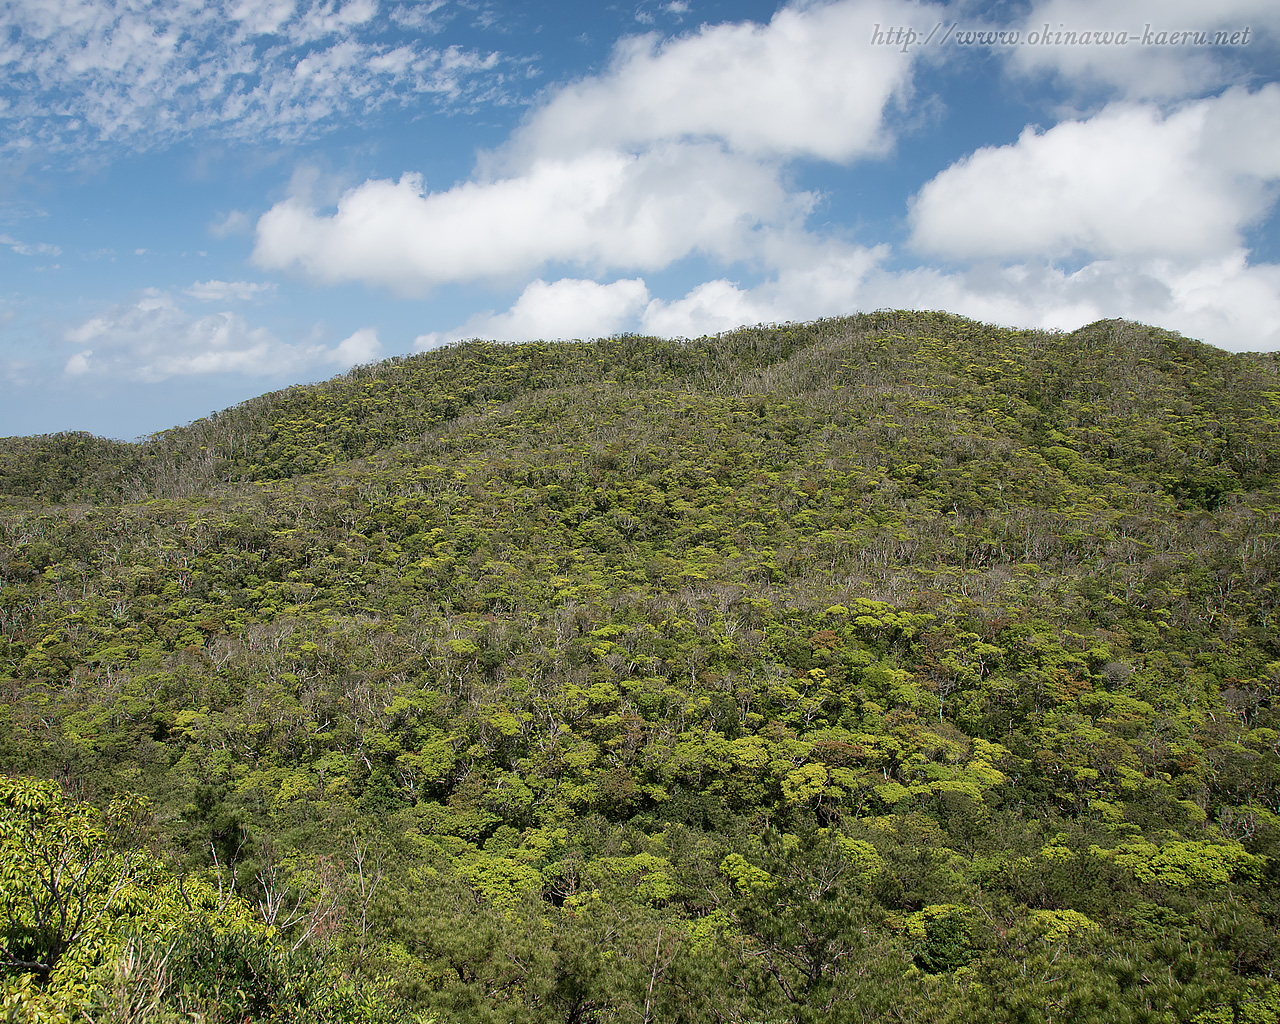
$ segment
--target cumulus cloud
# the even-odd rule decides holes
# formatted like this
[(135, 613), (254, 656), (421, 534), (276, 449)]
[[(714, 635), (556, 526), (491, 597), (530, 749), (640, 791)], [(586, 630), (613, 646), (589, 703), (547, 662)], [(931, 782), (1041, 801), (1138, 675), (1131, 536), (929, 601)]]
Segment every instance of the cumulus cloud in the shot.
[(886, 307), (945, 309), (983, 320), (1010, 325), (1070, 330), (1099, 319), (1118, 317), (1141, 321), (1185, 334), (1233, 352), (1280, 349), (1280, 266), (1269, 264), (1251, 265), (1242, 250), (1189, 265), (1165, 259), (1096, 260), (1072, 272), (1046, 263), (1026, 263), (1003, 267), (987, 265), (949, 272), (927, 267), (893, 273), (870, 274), (859, 296), (861, 309)]
[(888, 255), (886, 246), (873, 249), (829, 243), (793, 253), (791, 267), (750, 288), (724, 278), (699, 284), (681, 298), (669, 301), (652, 296), (645, 280), (638, 278), (618, 280), (608, 284), (576, 278), (531, 282), (506, 312), (479, 314), (454, 330), (424, 334), (416, 340), (415, 348), (427, 349), (465, 338), (480, 337), (509, 341), (600, 337), (633, 330), (669, 337), (690, 337), (721, 332), (746, 324), (782, 321), (848, 313), (855, 305), (868, 278)]
[(382, 349), (375, 328), (361, 328), (345, 339), (332, 349), (310, 347), (304, 351), (320, 362), (344, 369), (357, 365), (373, 362), (381, 357)]
[(884, 152), (892, 140), (884, 127), (887, 108), (909, 90), (912, 55), (864, 43), (875, 20), (919, 16), (932, 8), (906, 0), (846, 0), (782, 8), (767, 25), (748, 23), (715, 26), (669, 41), (646, 35), (621, 41), (606, 72), (558, 90), (533, 114), (504, 148), (483, 158), (473, 180), (436, 192), (415, 175), (366, 182), (343, 193), (333, 210), (324, 210), (298, 190), (259, 219), (254, 260), (266, 270), (295, 269), (321, 282), (359, 281), (414, 295), (439, 284), (480, 280), (510, 281), (564, 263), (596, 276), (611, 271), (653, 271), (696, 253), (727, 263), (765, 261), (774, 239), (800, 230), (816, 197), (789, 185), (786, 163), (798, 157), (842, 161)]
[(866, 46), (873, 24), (934, 17), (939, 8), (917, 3), (855, 0), (781, 8), (766, 26), (750, 22), (703, 27), (691, 35), (665, 40), (651, 33), (621, 41), (606, 72), (564, 88), (538, 110), (516, 136), (507, 158), (528, 159), (527, 154), (570, 153), (610, 145), (624, 149), (648, 146), (662, 140), (715, 138), (734, 151), (765, 156), (802, 156), (841, 161), (883, 152), (892, 144), (884, 123), (885, 108), (909, 89), (912, 57), (895, 48)]
[(1255, 127), (1280, 124), (1280, 86), (1273, 83), (1252, 94), (1240, 89), (1186, 105), (1166, 116), (1155, 105), (1114, 104), (1088, 120), (1063, 122), (1044, 132), (1028, 127), (1015, 144), (981, 149), (934, 177), (910, 203), (911, 241), (917, 249), (954, 259), (1039, 257), (1160, 255), (1175, 258), (1219, 257), (1240, 247), (1243, 229), (1264, 217), (1275, 199), (1274, 183), (1280, 176), (1280, 135)]
[(370, 181), (343, 194), (332, 214), (323, 214), (299, 197), (278, 203), (259, 220), (254, 260), (260, 267), (276, 270), (296, 268), (323, 282), (361, 281), (412, 294), (442, 283), (502, 279), (535, 272), (555, 260), (601, 273), (611, 268), (657, 269), (696, 252), (730, 260), (757, 249), (751, 235), (798, 220), (810, 208), (811, 195), (787, 192), (771, 167), (735, 156), (712, 143), (656, 145), (638, 156), (614, 150), (592, 151), (566, 159), (540, 158), (521, 175), (487, 182), (469, 182), (441, 192), (428, 192), (419, 177), (408, 175), (397, 181)]
[[(1245, 46), (1203, 45), (1183, 33), (1232, 33), (1250, 29), (1248, 46), (1255, 50), (1274, 46), (1274, 35), (1280, 28), (1280, 7), (1270, 0), (1217, 0), (1212, 5), (1195, 0), (1165, 0), (1156, 6), (1145, 0), (1035, 0), (1017, 26), (1024, 40), (1029, 32), (1048, 33), (1053, 42), (1014, 46), (1007, 50), (1011, 69), (1022, 74), (1046, 74), (1071, 87), (1108, 88), (1130, 99), (1174, 99), (1201, 95), (1237, 80)], [(1126, 44), (1097, 42), (1097, 33), (1128, 34)], [(1090, 33), (1091, 43), (1078, 43), (1083, 33)]]
[(5, 74), (0, 89), (0, 141), (21, 149), (79, 150), (109, 141), (148, 149), (194, 134), (244, 140), (295, 140), (317, 136), (344, 117), (423, 100), (448, 106), (501, 98), (505, 87), (499, 55), (449, 46), (429, 46), (418, 40), (393, 46), (384, 39), (388, 19), (380, 15), (376, 0), (215, 0), (212, 4), (161, 0), (44, 0), (6, 6), (0, 58)]
[[(661, 334), (696, 335), (752, 323), (806, 318), (889, 304), (951, 308), (1004, 321), (1066, 327), (1108, 315), (1145, 318), (1235, 349), (1268, 344), (1276, 295), (1274, 267), (1250, 265), (1244, 238), (1274, 207), (1280, 155), (1280, 84), (1186, 100), (1238, 77), (1230, 47), (1016, 46), (1005, 52), (1014, 73), (1049, 73), (1082, 88), (1100, 86), (1121, 97), (1092, 115), (1025, 130), (1015, 143), (981, 149), (934, 176), (909, 204), (910, 243), (916, 252), (950, 261), (953, 269), (888, 270), (888, 249), (853, 247), (813, 231), (808, 220), (822, 197), (796, 188), (789, 173), (801, 161), (847, 162), (883, 154), (894, 144), (888, 115), (911, 92), (913, 64), (926, 49), (869, 45), (870, 27), (949, 21), (957, 12), (908, 0), (838, 0), (782, 7), (769, 22), (708, 26), (672, 39), (649, 34), (620, 41), (605, 71), (552, 91), (502, 148), (482, 156), (472, 180), (435, 192), (414, 175), (347, 188), (330, 207), (298, 190), (259, 219), (254, 259), (263, 269), (295, 271), (320, 282), (360, 281), (413, 295), (441, 284), (483, 281), (507, 284), (541, 275), (507, 312), (479, 314), (454, 331), (424, 335), (426, 345), (471, 333), (509, 337), (608, 332), (632, 327)], [(1142, 32), (1152, 16), (1134, 0), (1063, 5), (1062, 0), (1033, 0), (1020, 30)], [(724, 274), (675, 297), (652, 295), (638, 276), (626, 295), (572, 276), (546, 284), (548, 272), (572, 266), (582, 277), (657, 271), (694, 254), (718, 263)], [(1182, 0), (1161, 7), (1157, 31), (1280, 25), (1273, 3), (1229, 0), (1209, 14)], [(563, 329), (552, 299), (569, 296), (612, 303)]]
[(641, 318), (641, 331), (657, 335), (691, 337), (722, 332), (745, 324), (772, 323), (850, 313), (859, 306), (868, 277), (888, 255), (887, 247), (866, 248), (828, 243), (794, 251), (784, 262), (784, 269), (755, 286), (745, 288), (724, 278), (701, 283), (681, 298), (671, 301), (652, 299)]
[(78, 349), (63, 364), (68, 376), (109, 376), (151, 382), (177, 377), (233, 373), (250, 377), (267, 377), (329, 367), (341, 369), (377, 358), (382, 349), (372, 328), (362, 329), (332, 348), (317, 342), (291, 344), (278, 340), (268, 329), (250, 326), (243, 317), (229, 311), (195, 317), (180, 307), (172, 295), (152, 288), (134, 302), (109, 308), (65, 332), (64, 340)]
[[(1165, 259), (1139, 258), (1094, 261), (1073, 272), (1044, 262), (997, 266), (989, 264), (949, 271), (928, 267), (892, 269), (888, 247), (865, 248), (834, 244), (811, 250), (809, 258), (753, 286), (725, 279), (703, 282), (675, 300), (650, 297), (642, 281), (617, 282), (633, 287), (593, 329), (563, 332), (550, 327), (554, 318), (538, 319), (538, 303), (526, 299), (545, 291), (576, 300), (593, 282), (563, 281), (531, 287), (507, 313), (478, 318), (454, 332), (421, 336), (417, 347), (426, 348), (460, 338), (478, 336), (514, 340), (568, 336), (591, 337), (629, 329), (669, 337), (694, 337), (758, 323), (773, 323), (880, 308), (944, 309), (1003, 325), (1069, 330), (1103, 318), (1123, 317), (1164, 327), (1233, 351), (1280, 349), (1280, 265), (1250, 265), (1243, 249), (1189, 265)], [(519, 321), (520, 330), (502, 330)]]
[(650, 295), (642, 279), (619, 280), (605, 285), (589, 280), (565, 278), (549, 283), (539, 279), (527, 285), (515, 303), (506, 312), (477, 314), (456, 330), (445, 332), (430, 332), (415, 339), (415, 348), (423, 351), (454, 341), (476, 337), (505, 341), (587, 339), (612, 335), (632, 327), (638, 314), (645, 308)]
[[(868, 44), (871, 26), (948, 21), (956, 12), (914, 0), (836, 0), (785, 5), (767, 22), (706, 26), (678, 37), (636, 36), (619, 42), (605, 71), (550, 91), (505, 145), (481, 157), (471, 180), (434, 190), (414, 173), (326, 191), (299, 174), (288, 196), (257, 220), (253, 261), (264, 270), (296, 273), (319, 283), (359, 282), (413, 296), (449, 284), (527, 285), (509, 309), (478, 314), (454, 329), (421, 335), (418, 348), (476, 335), (510, 339), (598, 336), (631, 329), (685, 336), (887, 305), (946, 308), (1001, 322), (1068, 328), (1108, 315), (1147, 319), (1231, 348), (1263, 348), (1276, 338), (1277, 268), (1250, 264), (1244, 234), (1271, 211), (1280, 174), (1280, 135), (1257, 127), (1280, 124), (1280, 85), (1185, 100), (1232, 79), (1230, 49), (1011, 47), (1005, 57), (1014, 73), (1045, 74), (1122, 97), (1094, 114), (1024, 131), (1012, 144), (981, 149), (934, 176), (911, 201), (908, 220), (915, 251), (951, 261), (951, 268), (892, 269), (888, 247), (859, 247), (819, 234), (808, 223), (822, 197), (796, 186), (791, 173), (803, 161), (847, 163), (891, 151), (894, 106), (911, 96), (913, 66), (926, 51)], [(239, 92), (206, 81), (216, 102), (199, 115), (286, 133), (292, 117), (308, 124), (425, 90), (448, 100), (464, 99), (496, 58), (445, 48), (426, 60), (418, 42), (386, 46), (375, 30), (383, 18), (437, 29), (449, 15), (438, 3), (378, 10), (370, 0), (322, 4), (242, 0), (222, 52), (225, 75), (248, 74)], [(179, 311), (174, 325), (184, 339), (228, 333), (226, 343), (192, 342), (176, 349), (256, 365), (335, 365), (380, 351), (371, 329), (323, 351), (261, 337), (231, 313), (201, 318)], [(1020, 28), (1140, 31), (1151, 16), (1133, 0), (1111, 4), (1032, 0)], [(1168, 31), (1280, 22), (1256, 0), (1229, 0), (1209, 14), (1175, 0), (1159, 11)], [(643, 278), (691, 256), (707, 258), (721, 275), (674, 296), (655, 296)], [(186, 294), (202, 301), (244, 301), (262, 293), (249, 282), (196, 282)], [(86, 338), (75, 369), (100, 367), (107, 341)], [(209, 227), (218, 237), (243, 229), (248, 217), (234, 210)], [(273, 59), (289, 76), (271, 80)], [(163, 45), (181, 51), (181, 33)]]
[(1280, 173), (1280, 88), (1273, 83), (1251, 93), (1242, 87), (1166, 109), (1154, 103), (1115, 102), (1090, 118), (1065, 121), (1043, 132), (1029, 127), (1014, 144), (981, 149), (939, 173), (910, 202), (911, 244), (919, 251), (943, 257), (959, 265), (950, 270), (928, 267), (869, 276), (861, 304), (943, 308), (1002, 323), (1069, 329), (1097, 319), (1117, 316), (1153, 323), (1234, 351), (1280, 348), (1280, 266), (1251, 262), (1244, 233), (1273, 213)]

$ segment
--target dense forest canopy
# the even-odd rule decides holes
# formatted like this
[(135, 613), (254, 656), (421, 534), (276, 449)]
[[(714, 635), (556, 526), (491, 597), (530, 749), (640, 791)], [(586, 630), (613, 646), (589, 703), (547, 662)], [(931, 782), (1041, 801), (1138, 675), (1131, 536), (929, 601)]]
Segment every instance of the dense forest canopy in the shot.
[(627, 336), (580, 344), (467, 344), (360, 368), (323, 384), (277, 392), (132, 445), (76, 434), (0, 440), (0, 964), (11, 1018), (32, 1020), (732, 1022), (765, 1021), (1280, 1021), (1280, 715), (1280, 374), (1273, 356), (1229, 355), (1172, 333), (1112, 320), (1067, 333), (1000, 329), (945, 314), (884, 312), (679, 341)]

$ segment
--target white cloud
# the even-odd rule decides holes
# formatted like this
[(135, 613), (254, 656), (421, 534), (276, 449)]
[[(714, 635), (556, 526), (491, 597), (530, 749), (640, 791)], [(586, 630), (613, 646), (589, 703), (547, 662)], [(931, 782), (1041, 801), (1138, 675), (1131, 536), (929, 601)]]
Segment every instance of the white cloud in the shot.
[(19, 360), (0, 357), (0, 378), (6, 381), (13, 388), (26, 388), (32, 386), (38, 378), (38, 369), (34, 363), (28, 360)]
[[(870, 276), (860, 305), (944, 308), (1000, 323), (1071, 329), (1100, 318), (1121, 317), (1148, 322), (1236, 351), (1280, 348), (1280, 266), (1251, 263), (1244, 239), (1246, 229), (1264, 220), (1274, 207), (1280, 173), (1280, 85), (1271, 84), (1251, 93), (1239, 87), (1207, 99), (1187, 102), (1167, 113), (1153, 104), (1114, 103), (1087, 120), (1063, 122), (1041, 133), (1028, 128), (1014, 145), (982, 149), (938, 174), (909, 204), (913, 247), (965, 264), (951, 272), (930, 268)], [(1070, 258), (1083, 264), (1073, 271), (1060, 264)]]
[(1117, 317), (1151, 323), (1232, 351), (1280, 349), (1280, 265), (1250, 265), (1243, 249), (1189, 265), (1165, 259), (1137, 258), (1095, 261), (1073, 272), (1041, 262), (999, 267), (988, 264), (950, 272), (928, 267), (905, 270), (888, 269), (889, 249), (883, 246), (872, 249), (834, 245), (816, 247), (786, 270), (750, 288), (724, 279), (704, 282), (676, 300), (650, 299), (634, 326), (643, 332), (670, 337), (694, 337), (758, 323), (774, 323), (881, 308), (941, 309), (1005, 325), (1070, 330), (1100, 319)]
[(184, 290), (184, 294), (201, 301), (221, 302), (238, 301), (249, 301), (275, 291), (277, 286), (271, 282), (261, 283), (240, 281), (228, 282), (217, 280), (211, 280), (204, 282), (196, 282)]
[(306, 350), (325, 363), (344, 368), (375, 361), (381, 356), (382, 348), (374, 328), (361, 328), (340, 343), (332, 350), (318, 349), (314, 347)]
[(370, 181), (342, 195), (333, 214), (325, 216), (297, 197), (277, 204), (260, 219), (254, 261), (264, 268), (280, 270), (296, 267), (323, 282), (364, 281), (411, 294), (441, 283), (509, 278), (534, 272), (551, 262), (569, 263), (599, 273), (611, 268), (656, 269), (697, 251), (729, 261), (757, 250), (753, 234), (795, 222), (809, 209), (810, 195), (786, 192), (772, 167), (731, 155), (714, 144), (666, 144), (635, 156), (617, 151), (593, 151), (564, 160), (540, 159), (521, 175), (489, 182), (469, 182), (444, 192), (427, 192), (419, 178), (407, 175), (398, 182)]
[(750, 289), (743, 289), (727, 279), (717, 279), (699, 284), (684, 297), (670, 302), (655, 298), (646, 310), (643, 321), (644, 333), (667, 337), (695, 337), (719, 333), (739, 326), (765, 322), (771, 319), (764, 311), (768, 304), (767, 299)]
[[(1147, 0), (1037, 0), (1017, 27), (1025, 36), (1034, 31), (1043, 39), (1046, 28), (1054, 42), (1018, 45), (1007, 50), (1011, 69), (1026, 74), (1051, 74), (1063, 83), (1084, 87), (1106, 86), (1131, 99), (1173, 99), (1200, 95), (1239, 79), (1239, 67), (1257, 51), (1274, 48), (1273, 36), (1280, 27), (1280, 6), (1272, 0), (1216, 0), (1211, 5), (1198, 0), (1166, 0), (1154, 5)], [(1240, 32), (1251, 29), (1248, 45), (1227, 46), (1197, 45), (1181, 34), (1187, 32)], [(1125, 45), (1099, 43), (1095, 33), (1128, 33)], [(1086, 31), (1093, 41), (1083, 45), (1078, 41)], [(1174, 32), (1180, 41), (1168, 42)]]
[(265, 35), (274, 33), (294, 16), (296, 8), (295, 0), (239, 0), (228, 12), (231, 18), (240, 23), (244, 30), (253, 35)]
[(859, 308), (924, 308), (949, 310), (981, 320), (1009, 325), (1070, 330), (1099, 319), (1120, 317), (1163, 327), (1235, 352), (1280, 349), (1280, 265), (1250, 265), (1243, 250), (1189, 265), (1159, 258), (1094, 261), (1073, 272), (1042, 263), (997, 267), (987, 265), (949, 273), (932, 268), (870, 275), (859, 295)]
[(208, 230), (213, 237), (221, 239), (237, 235), (246, 235), (251, 233), (253, 228), (252, 218), (245, 212), (238, 210), (232, 210), (224, 214), (219, 214), (217, 218), (209, 224)]
[(371, 21), (377, 11), (377, 0), (350, 0), (345, 4), (330, 2), (312, 5), (302, 12), (291, 32), (297, 38), (308, 40), (340, 33), (355, 26), (359, 26)]
[(1151, 105), (1114, 104), (1088, 120), (1063, 122), (1044, 132), (1026, 128), (1016, 144), (981, 149), (934, 177), (911, 202), (912, 244), (918, 249), (955, 259), (1036, 257), (1053, 259), (1081, 253), (1105, 257), (1137, 255), (1195, 259), (1220, 256), (1240, 247), (1242, 230), (1264, 217), (1275, 198), (1273, 184), (1280, 176), (1280, 85), (1272, 84), (1252, 94), (1240, 89), (1187, 105), (1167, 116)]
[(445, 0), (410, 0), (392, 7), (390, 16), (394, 23), (403, 27), (416, 29), (434, 33), (442, 30), (450, 12), (441, 13), (446, 6)]
[(866, 280), (888, 253), (887, 246), (873, 249), (833, 244), (796, 247), (782, 262), (786, 268), (750, 289), (724, 279), (702, 283), (675, 301), (651, 300), (641, 319), (641, 330), (657, 335), (690, 337), (717, 333), (750, 324), (782, 322), (845, 314), (858, 308)]
[(372, 328), (361, 329), (333, 348), (317, 342), (290, 344), (281, 341), (265, 328), (251, 326), (240, 316), (229, 311), (194, 317), (179, 306), (171, 294), (151, 288), (134, 302), (109, 308), (64, 333), (64, 340), (80, 349), (67, 359), (63, 372), (73, 376), (98, 375), (154, 382), (176, 377), (232, 373), (250, 377), (266, 377), (299, 373), (320, 367), (343, 368), (376, 358), (382, 349)]
[(5, 234), (0, 234), (0, 245), (8, 246), (14, 253), (25, 256), (42, 255), (57, 256), (61, 254), (61, 248), (55, 245), (44, 243), (28, 244)]
[(136, 149), (162, 145), (195, 133), (241, 140), (295, 140), (320, 135), (342, 118), (421, 100), (447, 105), (501, 98), (505, 87), (498, 54), (423, 45), (421, 41), (386, 43), (387, 18), (379, 17), (376, 0), (302, 0), (218, 0), (208, 4), (185, 0), (41, 0), (6, 7), (0, 59), (6, 73), (0, 84), (0, 142), (20, 149), (83, 150), (105, 142), (128, 143)]
[(765, 156), (806, 156), (839, 161), (884, 152), (892, 142), (884, 127), (884, 111), (896, 95), (901, 98), (910, 86), (912, 57), (893, 48), (867, 45), (874, 23), (933, 17), (940, 7), (892, 0), (849, 0), (781, 8), (767, 26), (748, 22), (703, 27), (692, 35), (667, 40), (648, 34), (621, 41), (605, 74), (566, 87), (534, 114), (515, 139), (510, 157), (526, 161), (529, 154), (565, 154), (612, 145), (622, 148), (643, 147), (665, 140), (713, 138), (735, 151)]
[(652, 296), (644, 280), (635, 277), (604, 284), (570, 277), (549, 283), (539, 279), (529, 284), (507, 312), (479, 314), (454, 330), (424, 334), (415, 341), (415, 348), (427, 349), (461, 339), (479, 337), (511, 341), (566, 338), (595, 338), (633, 330), (669, 337), (710, 335), (746, 324), (792, 320), (847, 313), (856, 307), (865, 283), (888, 254), (886, 246), (873, 249), (833, 244), (805, 246), (795, 239), (789, 245), (788, 268), (756, 286), (746, 288), (724, 279), (701, 283), (683, 297), (669, 301)]
[(358, 281), (416, 295), (438, 284), (479, 280), (509, 282), (561, 263), (597, 275), (612, 271), (654, 271), (694, 253), (727, 263), (765, 263), (777, 237), (799, 233), (816, 197), (788, 185), (783, 162), (800, 157), (843, 161), (884, 151), (891, 141), (884, 127), (886, 107), (909, 89), (912, 55), (867, 43), (874, 22), (927, 14), (935, 8), (905, 0), (846, 0), (782, 8), (768, 25), (746, 23), (716, 26), (663, 43), (648, 35), (621, 41), (607, 72), (556, 91), (504, 148), (483, 158), (473, 180), (432, 193), (418, 176), (368, 181), (343, 193), (332, 212), (323, 212), (301, 187), (258, 220), (254, 260), (272, 270), (296, 269), (320, 282)]
[(486, 313), (472, 317), (461, 327), (449, 332), (433, 332), (417, 337), (414, 348), (425, 350), (462, 339), (478, 337), (506, 341), (570, 339), (588, 339), (612, 335), (632, 327), (649, 300), (648, 289), (642, 279), (621, 280), (603, 285), (590, 280), (562, 279), (549, 283), (539, 279), (530, 283), (510, 309), (502, 314)]
[(65, 364), (65, 373), (69, 376), (84, 376), (90, 372), (89, 361), (93, 354), (93, 349), (86, 349), (71, 356)]

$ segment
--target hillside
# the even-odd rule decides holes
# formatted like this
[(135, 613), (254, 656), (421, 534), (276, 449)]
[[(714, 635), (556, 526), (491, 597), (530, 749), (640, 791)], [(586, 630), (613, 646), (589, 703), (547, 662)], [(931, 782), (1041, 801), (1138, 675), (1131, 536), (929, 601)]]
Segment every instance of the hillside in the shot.
[[(488, 1021), (1279, 1021), (1280, 730), (1280, 374), (1274, 357), (1229, 355), (1171, 333), (1111, 320), (1069, 334), (999, 329), (945, 314), (879, 313), (676, 342), (630, 336), (585, 344), (465, 345), (361, 368), (325, 384), (287, 389), (129, 446), (77, 434), (0, 440), (0, 774), (59, 783), (0, 782), (8, 997), (33, 1013), (115, 1019), (294, 1019)], [(74, 875), (95, 923), (72, 936), (25, 887), (43, 850)], [(266, 996), (251, 1006), (201, 968), (212, 950)], [(153, 1015), (127, 1018), (118, 1007), (151, 998)]]

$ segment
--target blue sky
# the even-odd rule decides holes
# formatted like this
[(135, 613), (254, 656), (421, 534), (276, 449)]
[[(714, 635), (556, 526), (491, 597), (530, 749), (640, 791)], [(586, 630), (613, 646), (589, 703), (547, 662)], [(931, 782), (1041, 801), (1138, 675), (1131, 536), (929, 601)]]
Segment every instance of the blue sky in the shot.
[(132, 440), (291, 383), (321, 380), (358, 364), (468, 338), (586, 338), (628, 331), (687, 338), (751, 323), (803, 320), (885, 307), (942, 308), (1000, 324), (1070, 329), (1103, 317), (1138, 318), (1235, 351), (1280, 349), (1280, 6), (1272, 0), (1223, 0), (1210, 11), (1188, 0), (1030, 0), (984, 4), (862, 0), (783, 4), (683, 0), (606, 5), (487, 0), (0, 0), (0, 436), (77, 429)]

